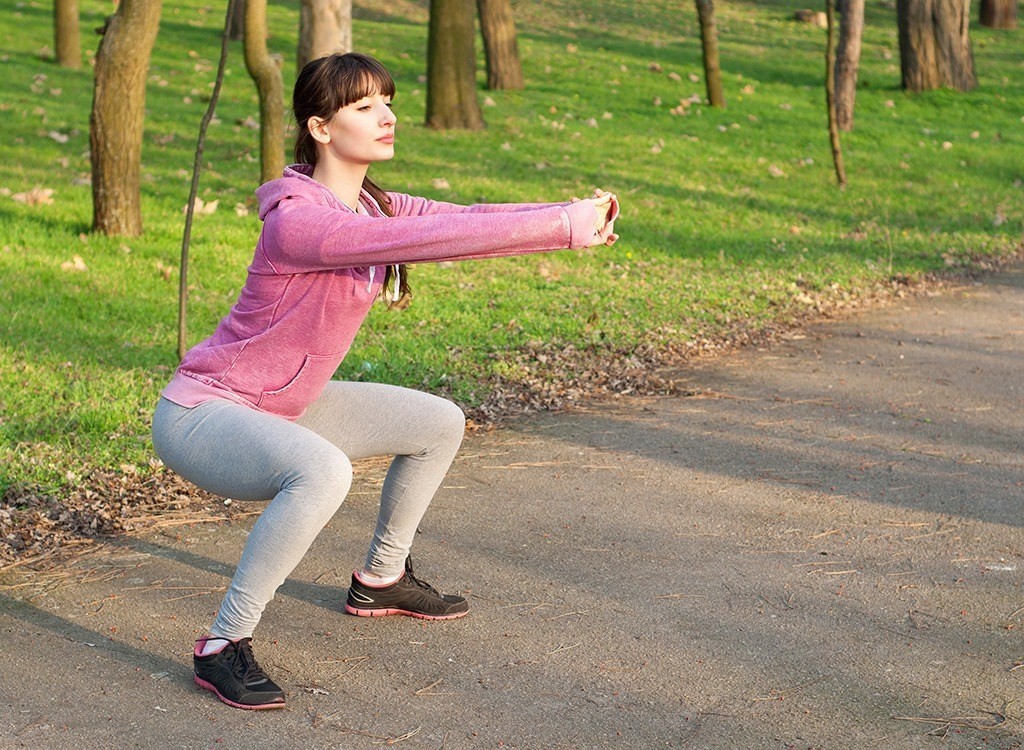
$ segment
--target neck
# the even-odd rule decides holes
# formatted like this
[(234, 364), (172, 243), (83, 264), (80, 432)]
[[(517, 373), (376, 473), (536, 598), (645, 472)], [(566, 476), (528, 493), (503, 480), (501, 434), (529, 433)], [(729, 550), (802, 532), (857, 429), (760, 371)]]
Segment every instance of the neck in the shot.
[(313, 178), (328, 188), (346, 205), (353, 210), (357, 209), (361, 187), (367, 171), (367, 165), (352, 165), (329, 160), (321, 159), (314, 168), (312, 175)]

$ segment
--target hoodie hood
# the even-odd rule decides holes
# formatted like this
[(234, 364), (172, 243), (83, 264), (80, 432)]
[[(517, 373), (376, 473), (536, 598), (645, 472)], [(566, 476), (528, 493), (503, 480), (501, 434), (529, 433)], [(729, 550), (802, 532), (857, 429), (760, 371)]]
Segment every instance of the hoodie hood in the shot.
[(333, 208), (343, 209), (347, 207), (326, 187), (312, 178), (313, 166), (306, 164), (296, 164), (285, 167), (282, 177), (263, 184), (255, 191), (259, 204), (259, 218), (264, 221), (267, 214), (283, 200), (294, 197), (303, 197), (317, 203), (325, 204)]

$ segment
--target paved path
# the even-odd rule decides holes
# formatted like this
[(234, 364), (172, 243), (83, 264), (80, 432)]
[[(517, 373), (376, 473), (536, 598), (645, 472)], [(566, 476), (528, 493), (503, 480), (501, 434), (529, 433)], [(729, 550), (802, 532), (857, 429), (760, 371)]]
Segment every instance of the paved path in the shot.
[(517, 426), (470, 438), (423, 528), (416, 550), (419, 571), (439, 584), (470, 591), (472, 616), (450, 623), (423, 623), (402, 618), (366, 621), (339, 612), (346, 584), (372, 526), (380, 470), (371, 469), (265, 615), (256, 653), (290, 693), (286, 711), (251, 713), (226, 708), (190, 684), (190, 643), (210, 620), (246, 534), (246, 524), (181, 528), (122, 544), (97, 562), (91, 581), (65, 585), (27, 601), (0, 595), (0, 748), (374, 748), (710, 748), (1016, 748), (1024, 745), (1023, 661), (1024, 597), (1024, 271), (1017, 269), (959, 291), (897, 304), (754, 351), (698, 365), (678, 375), (702, 395), (687, 398), (627, 399), (570, 413), (529, 418)]

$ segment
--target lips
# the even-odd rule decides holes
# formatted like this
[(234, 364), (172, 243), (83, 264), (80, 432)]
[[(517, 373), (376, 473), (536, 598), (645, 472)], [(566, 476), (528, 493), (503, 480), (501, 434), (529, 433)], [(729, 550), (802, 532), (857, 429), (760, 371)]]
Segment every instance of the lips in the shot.
[(389, 134), (377, 139), (378, 142), (385, 144), (393, 144), (395, 139), (394, 134)]

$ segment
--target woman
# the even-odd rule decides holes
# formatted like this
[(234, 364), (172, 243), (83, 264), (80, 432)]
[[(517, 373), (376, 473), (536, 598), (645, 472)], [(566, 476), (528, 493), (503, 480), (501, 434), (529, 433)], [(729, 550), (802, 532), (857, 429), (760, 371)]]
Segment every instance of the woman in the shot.
[(295, 150), (297, 164), (257, 190), (263, 226), (240, 298), (212, 335), (187, 353), (155, 410), (153, 444), (166, 465), (204, 489), (236, 500), (271, 500), (254, 526), (209, 635), (198, 640), (194, 654), (195, 682), (231, 706), (252, 709), (284, 707), (285, 693), (257, 666), (250, 639), (266, 605), (346, 497), (352, 478), (351, 461), (369, 456), (394, 455), (384, 483), (377, 526), (363, 567), (353, 573), (345, 610), (357, 616), (405, 615), (426, 619), (449, 619), (464, 616), (469, 606), (463, 597), (442, 594), (414, 575), (409, 554), (417, 526), (461, 444), (465, 422), (460, 408), (440, 397), (390, 385), (331, 381), (368, 311), (379, 295), (399, 306), (410, 293), (405, 263), (472, 259), (614, 243), (615, 196), (596, 190), (594, 198), (562, 204), (454, 205), (383, 191), (366, 177), (368, 165), (393, 157), (396, 119), (390, 107), (395, 83), (382, 64), (362, 54), (345, 54), (313, 60), (300, 72), (292, 98), (299, 133)]

